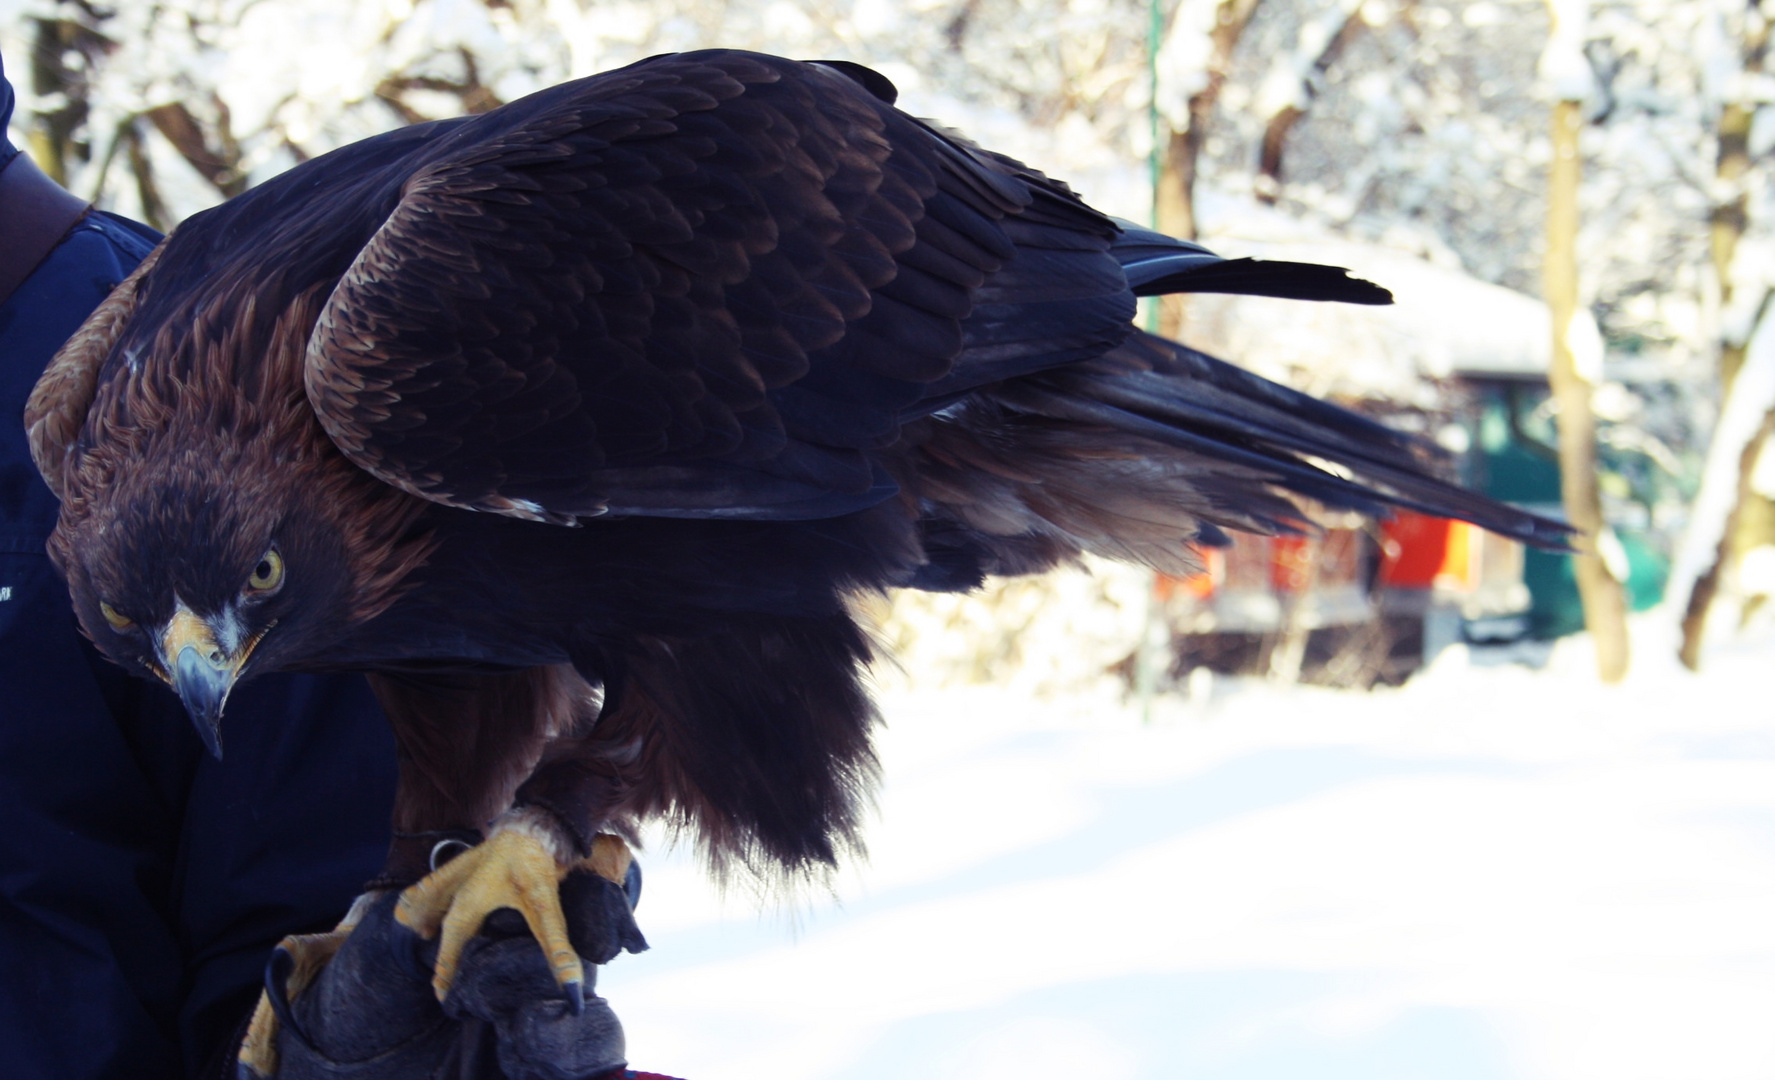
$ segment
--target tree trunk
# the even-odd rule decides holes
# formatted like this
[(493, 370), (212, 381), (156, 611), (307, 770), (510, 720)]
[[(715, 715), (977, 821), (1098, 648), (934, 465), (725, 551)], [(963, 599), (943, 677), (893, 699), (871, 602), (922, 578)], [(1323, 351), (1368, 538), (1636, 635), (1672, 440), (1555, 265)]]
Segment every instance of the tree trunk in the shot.
[[(1718, 594), (1724, 569), (1732, 555), (1735, 540), (1741, 539), (1742, 518), (1756, 496), (1751, 487), (1752, 474), (1761, 449), (1775, 424), (1775, 413), (1767, 414), (1757, 433), (1744, 447), (1739, 456), (1737, 472), (1738, 482), (1734, 505), (1728, 516), (1708, 568), (1698, 577), (1691, 588), (1681, 623), (1682, 638), (1678, 653), (1680, 661), (1691, 671), (1698, 671), (1705, 628), (1712, 602)], [(1743, 350), (1740, 346), (1738, 362), (1742, 364)]]
[[(1206, 85), (1189, 99), (1187, 129), (1179, 132), (1162, 125), (1160, 132), (1164, 142), (1155, 197), (1155, 226), (1160, 232), (1192, 240), (1200, 237), (1199, 221), (1195, 211), (1194, 196), (1200, 151), (1238, 41), (1262, 0), (1221, 0), (1217, 8), (1215, 29), (1210, 33), (1213, 47)], [(1183, 323), (1184, 296), (1172, 295), (1159, 298), (1159, 335), (1176, 339)]]
[(1194, 211), (1193, 198), (1203, 122), (1199, 125), (1196, 118), (1196, 100), (1204, 95), (1192, 96), (1190, 130), (1182, 132), (1170, 131), (1162, 155), (1156, 201), (1156, 229), (1169, 235), (1190, 239), (1199, 238), (1199, 225)]
[[(1683, 607), (1679, 660), (1691, 670), (1698, 670), (1705, 630), (1713, 601), (1717, 598), (1727, 567), (1751, 548), (1774, 539), (1767, 527), (1769, 516), (1757, 503), (1766, 501), (1751, 488), (1750, 472), (1770, 431), (1767, 423), (1742, 453), (1737, 497), (1708, 568), (1695, 580)], [(1733, 264), (1738, 244), (1748, 226), (1748, 196), (1743, 184), (1752, 164), (1747, 146), (1755, 108), (1736, 102), (1723, 106), (1719, 123), (1716, 174), (1726, 193), (1710, 214), (1710, 253), (1723, 307), (1734, 300)], [(1745, 357), (1745, 343), (1721, 340), (1717, 364), (1721, 401), (1727, 400)], [(1760, 57), (1767, 33), (1766, 28), (1745, 45), (1749, 70), (1761, 69)]]
[(1605, 682), (1615, 683), (1626, 675), (1629, 657), (1624, 590), (1598, 553), (1596, 544), (1606, 527), (1601, 508), (1590, 382), (1578, 371), (1568, 336), (1578, 305), (1577, 235), (1580, 169), (1579, 136), (1583, 121), (1580, 101), (1563, 100), (1556, 103), (1553, 116), (1553, 142), (1544, 289), (1552, 318), (1553, 354), (1550, 381), (1558, 409), (1558, 442), (1562, 497), (1569, 523), (1579, 531), (1573, 562), (1587, 627), (1594, 641), (1599, 674)]
[(185, 104), (178, 102), (149, 108), (144, 114), (160, 134), (167, 139), (186, 161), (224, 196), (230, 198), (246, 191), (248, 177), (241, 169), (241, 151), (231, 132), (229, 112), (225, 103), (219, 97), (212, 101), (218, 116), (217, 145), (213, 146), (201, 123)]
[(1317, 94), (1317, 84), (1363, 25), (1361, 3), (1349, 4), (1349, 11), (1334, 34), (1330, 36), (1309, 70), (1303, 75), (1300, 99), (1304, 104), (1287, 104), (1276, 112), (1268, 122), (1260, 147), (1259, 169), (1253, 187), (1256, 198), (1265, 205), (1275, 205), (1279, 199), (1282, 187), (1283, 159), (1287, 137)]
[[(1727, 197), (1713, 208), (1710, 215), (1710, 255), (1719, 285), (1721, 305), (1730, 303), (1733, 292), (1732, 265), (1738, 243), (1748, 224), (1748, 197), (1741, 185), (1750, 167), (1748, 140), (1755, 109), (1733, 102), (1722, 109), (1719, 127), (1716, 175), (1727, 191)], [(1723, 398), (1744, 359), (1744, 343), (1722, 343), (1718, 368)]]
[(169, 232), (175, 223), (171, 220), (158, 186), (143, 134), (138, 124), (131, 124), (125, 135), (125, 149), (131, 173), (135, 180), (142, 216), (146, 224), (163, 233)]
[(1287, 136), (1304, 111), (1291, 103), (1278, 111), (1267, 124), (1260, 148), (1259, 167), (1253, 186), (1256, 199), (1264, 205), (1274, 206), (1280, 199), (1282, 183), (1282, 161)]

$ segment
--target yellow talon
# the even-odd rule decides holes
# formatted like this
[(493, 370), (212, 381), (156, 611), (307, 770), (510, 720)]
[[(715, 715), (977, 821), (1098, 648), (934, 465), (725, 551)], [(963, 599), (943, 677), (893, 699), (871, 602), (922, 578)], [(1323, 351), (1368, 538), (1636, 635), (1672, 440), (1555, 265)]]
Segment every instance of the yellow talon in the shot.
[[(293, 966), (285, 984), (285, 991), (290, 1001), (311, 984), (348, 938), (376, 893), (359, 896), (345, 917), (333, 931), (320, 934), (286, 936), (277, 946), (292, 955)], [(279, 1062), (277, 1047), (278, 1021), (266, 992), (262, 990), (237, 1056), (238, 1063), (259, 1078), (275, 1077)]]
[(463, 949), (492, 911), (509, 907), (520, 912), (546, 955), (555, 978), (573, 1004), (582, 1000), (584, 977), (582, 962), (571, 944), (557, 889), (566, 872), (543, 841), (526, 828), (499, 830), (481, 844), (462, 853), (401, 894), (394, 917), (427, 940), (441, 933), (432, 986), (439, 1001), (445, 1000), (455, 977)]
[(267, 1078), (275, 1075), (279, 1062), (276, 1041), (278, 1022), (265, 992), (261, 991), (236, 1060), (254, 1077)]

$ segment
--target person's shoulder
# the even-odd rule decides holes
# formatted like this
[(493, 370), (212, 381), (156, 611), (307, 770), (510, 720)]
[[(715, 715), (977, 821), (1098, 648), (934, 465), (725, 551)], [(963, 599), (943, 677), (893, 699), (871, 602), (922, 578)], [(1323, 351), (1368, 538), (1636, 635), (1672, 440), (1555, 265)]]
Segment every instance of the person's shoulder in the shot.
[(164, 239), (164, 235), (149, 226), (114, 213), (96, 209), (87, 215), (86, 223), (103, 231), (108, 238), (131, 251), (139, 251), (143, 257)]
[(88, 314), (151, 252), (161, 239), (157, 231), (106, 211), (90, 210), (0, 307), (0, 337), (12, 353), (22, 351), (40, 359), (30, 376), (33, 381), (52, 352), (75, 331)]
[(148, 226), (106, 211), (93, 209), (70, 232), (60, 246), (59, 255), (113, 261), (125, 276), (161, 242), (163, 235)]

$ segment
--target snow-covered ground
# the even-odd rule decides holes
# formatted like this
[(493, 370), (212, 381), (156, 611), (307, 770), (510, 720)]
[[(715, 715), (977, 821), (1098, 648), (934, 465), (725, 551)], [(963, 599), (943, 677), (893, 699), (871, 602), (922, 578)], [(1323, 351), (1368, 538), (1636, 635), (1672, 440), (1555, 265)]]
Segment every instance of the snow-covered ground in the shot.
[(1487, 665), (1456, 650), (1404, 689), (1361, 695), (1222, 680), (1196, 701), (1162, 700), (1149, 725), (1111, 693), (1042, 701), (979, 687), (886, 695), (885, 782), (869, 863), (846, 872), (835, 900), (806, 903), (794, 917), (714, 892), (685, 853), (650, 853), (640, 919), (654, 950), (604, 968), (601, 989), (625, 1020), (635, 1065), (701, 1080), (998, 1080), (1179, 1078), (1604, 1078), (1608, 1080), (1775, 1077), (1775, 641), (1717, 648), (1699, 678), (1675, 668), (1668, 634), (1651, 618), (1636, 625), (1636, 671), (1621, 688), (1598, 687), (1581, 640), (1564, 644), (1544, 670)]

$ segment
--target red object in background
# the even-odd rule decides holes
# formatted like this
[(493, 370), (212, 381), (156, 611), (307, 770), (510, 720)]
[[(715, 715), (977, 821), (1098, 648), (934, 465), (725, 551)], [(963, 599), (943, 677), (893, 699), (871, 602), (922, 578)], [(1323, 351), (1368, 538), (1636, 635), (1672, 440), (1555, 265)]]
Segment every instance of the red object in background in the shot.
[[(1161, 601), (1185, 595), (1197, 601), (1210, 601), (1218, 594), (1260, 592), (1280, 596), (1361, 587), (1369, 533), (1351, 528), (1331, 528), (1309, 536), (1235, 534), (1229, 547), (1203, 550), (1204, 571), (1181, 579), (1159, 575), (1154, 590)], [(1381, 558), (1377, 584), (1382, 588), (1413, 590), (1441, 589), (1467, 595), (1484, 586), (1521, 580), (1520, 548), (1511, 541), (1488, 537), (1483, 530), (1463, 522), (1401, 511), (1380, 525)]]
[(1312, 560), (1317, 556), (1317, 546), (1310, 537), (1293, 535), (1280, 535), (1269, 538), (1270, 558), (1270, 585), (1276, 592), (1295, 593), (1305, 590), (1313, 576)]
[(1383, 548), (1379, 579), (1382, 586), (1405, 588), (1430, 588), (1448, 565), (1452, 521), (1401, 510), (1382, 524)]

